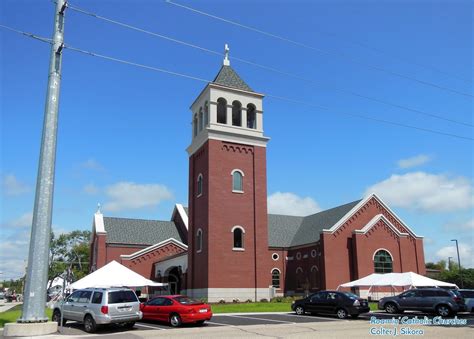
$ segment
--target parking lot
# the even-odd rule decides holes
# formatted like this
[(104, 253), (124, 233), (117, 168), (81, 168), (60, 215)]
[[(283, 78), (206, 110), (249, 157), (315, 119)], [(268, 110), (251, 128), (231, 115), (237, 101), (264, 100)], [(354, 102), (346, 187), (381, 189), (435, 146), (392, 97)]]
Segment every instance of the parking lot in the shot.
[[(194, 324), (186, 324), (178, 328), (174, 328), (165, 323), (146, 321), (137, 322), (133, 330), (128, 330), (115, 327), (104, 327), (99, 329), (96, 334), (121, 333), (140, 330), (179, 331), (184, 328), (236, 327), (256, 325), (288, 325), (324, 323), (333, 323), (337, 327), (336, 323), (345, 322), (364, 324), (369, 325), (369, 321), (372, 316), (382, 319), (391, 319), (393, 316), (383, 312), (372, 312), (361, 316), (357, 319), (353, 319), (341, 320), (329, 315), (315, 316), (309, 315), (299, 316), (293, 313), (266, 313), (236, 314), (217, 314), (212, 317), (211, 321), (206, 322), (202, 327)], [(73, 322), (68, 322), (61, 333), (69, 335), (87, 335), (81, 324)], [(468, 324), (455, 327), (467, 327), (474, 328), (474, 314), (463, 313), (456, 316), (460, 319), (465, 319)], [(431, 320), (435, 315), (415, 312), (407, 312), (402, 315), (396, 315), (395, 318), (406, 316), (410, 318), (417, 317), (422, 319), (425, 315)]]

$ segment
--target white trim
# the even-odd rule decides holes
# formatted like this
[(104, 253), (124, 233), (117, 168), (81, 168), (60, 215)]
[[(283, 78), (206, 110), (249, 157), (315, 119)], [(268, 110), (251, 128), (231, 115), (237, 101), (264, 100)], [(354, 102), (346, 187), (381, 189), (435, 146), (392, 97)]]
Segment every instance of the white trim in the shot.
[(154, 245), (152, 245), (143, 249), (128, 255), (121, 255), (119, 256), (123, 259), (129, 260), (132, 260), (146, 253), (151, 251), (168, 244), (172, 243), (185, 250), (187, 250), (188, 246), (181, 242), (173, 238), (168, 239)]
[(310, 270), (310, 272), (313, 272), (313, 268), (315, 268), (318, 273), (319, 271), (319, 270), (317, 266), (315, 265), (313, 265)]
[(188, 217), (184, 208), (182, 204), (175, 204), (175, 208), (173, 211), (172, 217), (171, 220), (173, 220), (176, 212), (178, 212), (187, 230), (189, 229), (188, 224)]
[(94, 215), (94, 225), (96, 234), (106, 234), (103, 217), (103, 214), (99, 212), (96, 212)]
[(390, 251), (384, 248), (380, 248), (376, 250), (373, 254), (372, 258), (372, 262), (374, 262), (375, 258), (375, 255), (378, 251), (383, 250), (387, 252), (390, 256), (392, 261), (392, 265), (394, 261), (394, 258)]
[(196, 233), (196, 239), (198, 236), (200, 232), (200, 236), (201, 236), (198, 242), (199, 248), (197, 251), (196, 249), (196, 253), (201, 253), (202, 251), (203, 243), (202, 238), (203, 240), (203, 232), (201, 228), (198, 228), (198, 229)]
[[(197, 177), (197, 193), (198, 191), (197, 197), (198, 197), (202, 196), (203, 192), (203, 177), (202, 173), (199, 173)], [(201, 179), (201, 191), (199, 194), (199, 179)]]
[(236, 228), (240, 228), (245, 235), (245, 230), (242, 226), (238, 225), (236, 225), (231, 229), (231, 233), (233, 233)]
[(301, 267), (297, 267), (296, 272), (297, 275), (299, 270), (300, 270), (302, 274), (303, 272), (304, 274), (303, 268)]
[(371, 219), (361, 230), (354, 230), (353, 233), (360, 234), (365, 234), (381, 220), (391, 229), (396, 233), (398, 237), (405, 237), (409, 235), (408, 233), (403, 233), (398, 230), (383, 214), (378, 214)]
[(301, 252), (297, 252), (296, 255), (296, 259), (299, 260), (301, 259)]
[(234, 172), (239, 172), (243, 177), (245, 176), (244, 172), (240, 169), (234, 169), (231, 171), (231, 175), (233, 176)]
[(398, 216), (374, 193), (372, 193), (362, 200), (347, 213), (334, 225), (328, 229), (323, 229), (323, 233), (329, 233), (333, 234), (349, 219), (362, 207), (372, 198), (374, 198), (391, 214), (405, 227), (412, 236), (418, 239), (422, 239), (424, 237), (415, 234)]
[(276, 270), (280, 273), (278, 274), (281, 274), (281, 270), (278, 268), (275, 267), (271, 269), (270, 273), (273, 274), (273, 271)]
[[(312, 250), (311, 251), (311, 257), (313, 258), (317, 257), (317, 251), (318, 250), (314, 249)], [(313, 254), (314, 252), (314, 256)]]
[[(279, 254), (277, 253), (272, 253), (272, 260), (277, 261), (279, 260)], [(274, 257), (276, 254), (276, 260)]]
[(238, 251), (242, 252), (245, 251), (245, 248), (241, 247), (243, 248), (233, 247), (232, 251), (233, 250), (234, 251)]

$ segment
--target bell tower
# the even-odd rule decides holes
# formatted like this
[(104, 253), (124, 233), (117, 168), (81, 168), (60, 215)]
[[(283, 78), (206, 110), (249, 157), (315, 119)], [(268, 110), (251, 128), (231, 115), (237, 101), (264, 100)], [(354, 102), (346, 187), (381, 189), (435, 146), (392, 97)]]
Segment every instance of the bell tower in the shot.
[(270, 273), (266, 271), (266, 260), (268, 248), (266, 169), (266, 146), (269, 139), (263, 135), (263, 116), (262, 101), (264, 96), (252, 90), (231, 67), (228, 55), (229, 50), (226, 44), (224, 62), (214, 80), (205, 87), (191, 106), (192, 118), (192, 141), (187, 150), (189, 157), (189, 217), (187, 294), (197, 298), (207, 298), (209, 302), (238, 299), (242, 301), (269, 298)]

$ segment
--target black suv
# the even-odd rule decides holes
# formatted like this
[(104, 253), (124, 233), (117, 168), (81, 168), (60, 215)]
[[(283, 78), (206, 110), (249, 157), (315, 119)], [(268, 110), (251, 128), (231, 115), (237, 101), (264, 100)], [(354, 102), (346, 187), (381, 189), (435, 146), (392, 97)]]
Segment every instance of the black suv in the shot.
[(379, 300), (378, 304), (378, 308), (392, 314), (397, 313), (401, 313), (406, 310), (411, 310), (429, 312), (434, 312), (443, 317), (461, 312), (466, 310), (466, 306), (462, 297), (457, 293), (453, 291), (439, 288), (420, 288), (418, 289), (411, 289), (397, 296), (389, 297), (385, 297)]
[(309, 311), (313, 315), (318, 313), (335, 314), (341, 319), (347, 318), (349, 314), (351, 317), (356, 318), (362, 313), (366, 313), (370, 311), (367, 300), (359, 298), (357, 295), (347, 292), (329, 291), (320, 291), (309, 296), (303, 299), (297, 300), (293, 302), (291, 307), (294, 312), (299, 315), (302, 315)]

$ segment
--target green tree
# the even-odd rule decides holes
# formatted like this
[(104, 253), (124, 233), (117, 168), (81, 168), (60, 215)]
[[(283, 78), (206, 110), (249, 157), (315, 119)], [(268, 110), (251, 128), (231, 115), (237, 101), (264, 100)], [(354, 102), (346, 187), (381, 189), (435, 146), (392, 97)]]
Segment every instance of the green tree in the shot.
[(77, 280), (88, 274), (89, 270), (89, 242), (91, 235), (90, 231), (75, 230), (69, 233), (61, 234), (57, 237), (52, 232), (50, 248), (50, 256), (48, 278), (50, 281), (68, 271), (71, 275), (72, 280)]

